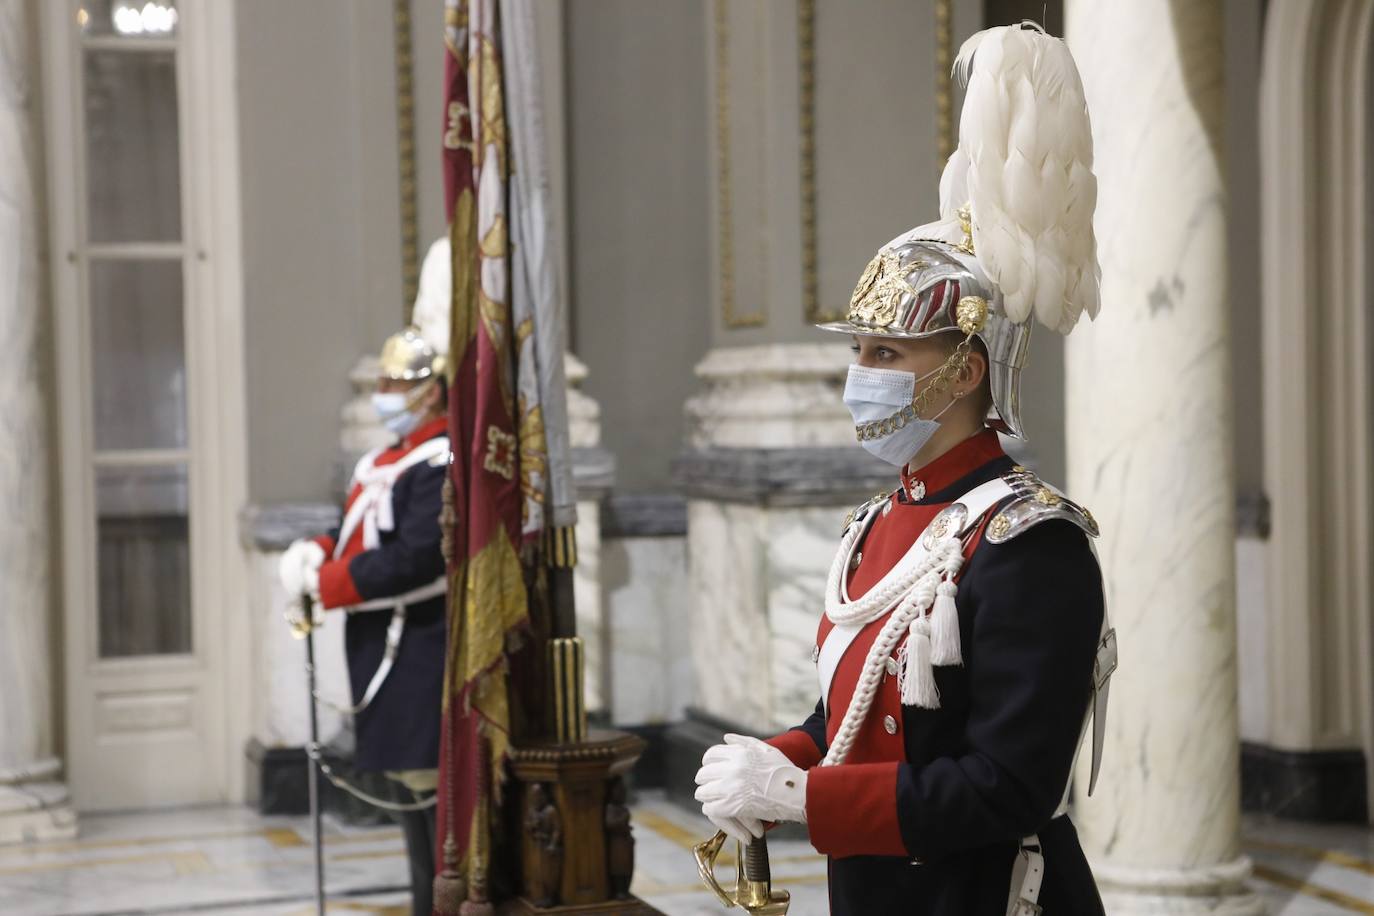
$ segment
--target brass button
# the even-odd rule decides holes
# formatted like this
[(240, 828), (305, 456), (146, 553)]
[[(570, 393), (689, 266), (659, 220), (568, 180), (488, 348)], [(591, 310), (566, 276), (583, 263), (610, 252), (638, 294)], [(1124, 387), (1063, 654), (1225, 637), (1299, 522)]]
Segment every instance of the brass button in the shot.
[(852, 556), (850, 562), (850, 568), (853, 570), (857, 570), (862, 562), (862, 551), (856, 551)]
[(884, 716), (883, 724), (885, 731), (890, 735), (895, 735), (898, 729), (898, 725), (894, 717), (890, 715)]
[(920, 866), (925, 864), (925, 859), (918, 857), (914, 857), (909, 864), (915, 866)]
[(896, 676), (898, 673), (898, 664), (896, 659), (889, 656), (886, 661), (885, 666), (887, 675), (892, 676)]

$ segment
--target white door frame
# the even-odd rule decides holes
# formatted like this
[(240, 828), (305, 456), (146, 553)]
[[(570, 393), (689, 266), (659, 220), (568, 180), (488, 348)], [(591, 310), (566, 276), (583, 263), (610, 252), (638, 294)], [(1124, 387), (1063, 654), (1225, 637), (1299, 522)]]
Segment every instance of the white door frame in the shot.
[[(246, 495), (245, 403), (240, 210), (234, 45), (236, 5), (228, 0), (179, 0), (178, 115), (181, 151), (182, 242), (189, 457), (192, 653), (178, 656), (98, 660), (95, 620), (97, 593), (90, 342), (85, 314), (85, 181), (81, 168), (80, 50), (73, 0), (39, 3), (43, 73), (51, 276), (58, 399), (58, 473), (62, 536), (61, 588), (68, 782), (78, 808), (241, 800), (244, 789), (241, 760), (250, 725), (250, 698), (229, 685), (250, 654), (243, 551), (239, 548), (236, 519)], [(193, 730), (204, 751), (199, 763), (207, 769), (194, 795), (116, 799), (97, 793), (108, 774), (92, 742), (97, 726), (92, 684), (134, 691), (169, 690), (161, 707), (156, 700), (125, 710), (126, 724), (135, 729)], [(194, 696), (181, 692), (196, 721), (183, 722), (176, 697), (189, 678), (195, 679)], [(176, 767), (179, 761), (156, 758), (156, 745), (149, 746), (151, 768)], [(134, 253), (159, 246), (122, 246)]]

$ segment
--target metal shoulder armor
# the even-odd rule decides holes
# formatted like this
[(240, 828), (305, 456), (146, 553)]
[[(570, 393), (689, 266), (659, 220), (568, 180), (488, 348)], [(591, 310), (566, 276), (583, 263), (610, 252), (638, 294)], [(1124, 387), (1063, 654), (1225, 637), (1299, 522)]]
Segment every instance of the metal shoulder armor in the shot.
[(1014, 494), (992, 518), (988, 525), (985, 537), (990, 543), (999, 544), (1007, 542), (1040, 523), (1052, 519), (1063, 519), (1072, 522), (1092, 538), (1100, 535), (1098, 524), (1089, 511), (1042, 481), (1027, 469), (1017, 466), (1003, 478)]
[(842, 537), (856, 523), (861, 522), (875, 507), (879, 506), (890, 498), (892, 491), (888, 490), (876, 494), (868, 500), (856, 507), (847, 514), (844, 520), (841, 531)]

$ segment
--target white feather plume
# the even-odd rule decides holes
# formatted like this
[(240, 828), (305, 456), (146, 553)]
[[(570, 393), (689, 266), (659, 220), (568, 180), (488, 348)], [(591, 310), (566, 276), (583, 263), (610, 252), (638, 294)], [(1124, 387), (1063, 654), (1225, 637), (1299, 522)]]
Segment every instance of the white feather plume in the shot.
[(1099, 271), (1092, 222), (1097, 190), (1092, 168), (1092, 136), (1081, 80), (1067, 46), (1032, 23), (987, 29), (970, 37), (961, 47), (954, 66), (955, 74), (967, 87), (959, 131), (959, 145), (947, 163), (940, 183), (941, 223), (957, 225), (957, 209), (968, 203), (972, 217), (974, 249), (987, 275), (1002, 290), (1007, 317), (1021, 323), (1033, 316), (1053, 330), (1068, 334), (1083, 312), (1095, 318), (1099, 310)]
[(422, 263), (412, 315), (412, 323), (426, 342), (439, 354), (446, 355), (450, 348), (451, 306), (451, 249), (449, 236), (445, 234), (430, 246)]

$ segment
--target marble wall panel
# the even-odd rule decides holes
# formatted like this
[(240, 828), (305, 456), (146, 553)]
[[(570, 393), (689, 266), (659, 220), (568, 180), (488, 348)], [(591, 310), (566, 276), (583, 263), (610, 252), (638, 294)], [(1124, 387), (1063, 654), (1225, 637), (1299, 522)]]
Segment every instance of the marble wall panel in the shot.
[(750, 506), (693, 500), (688, 503), (689, 588), (692, 628), (691, 651), (697, 678), (696, 705), (712, 715), (760, 732), (771, 727), (773, 686), (769, 658), (773, 642), (766, 607), (766, 522), (763, 510)]
[(812, 712), (819, 697), (817, 675), (813, 657), (817, 628), (824, 611), (824, 587), (839, 539), (839, 529), (846, 510), (834, 506), (803, 509), (766, 510), (765, 515), (768, 536), (762, 546), (766, 557), (767, 616), (770, 633), (771, 704), (771, 729), (783, 730), (799, 724)]
[[(309, 740), (309, 712), (304, 643), (293, 636), (284, 619), (287, 598), (278, 580), (279, 551), (252, 551), (248, 557), (250, 606), (253, 617), (254, 665), (251, 678), (254, 707), (254, 736), (266, 747), (301, 747)], [(315, 632), (315, 646), (317, 689), (322, 696), (343, 704), (350, 700), (349, 683), (343, 648), (344, 615), (329, 611), (324, 626)], [(319, 733), (322, 743), (329, 743), (345, 725), (342, 715), (322, 702), (318, 705)]]
[(685, 537), (609, 538), (603, 545), (601, 569), (606, 598), (607, 620), (611, 651), (608, 657), (609, 706), (612, 721), (619, 726), (679, 722), (692, 698), (694, 681), (692, 656), (688, 651), (692, 628)]

